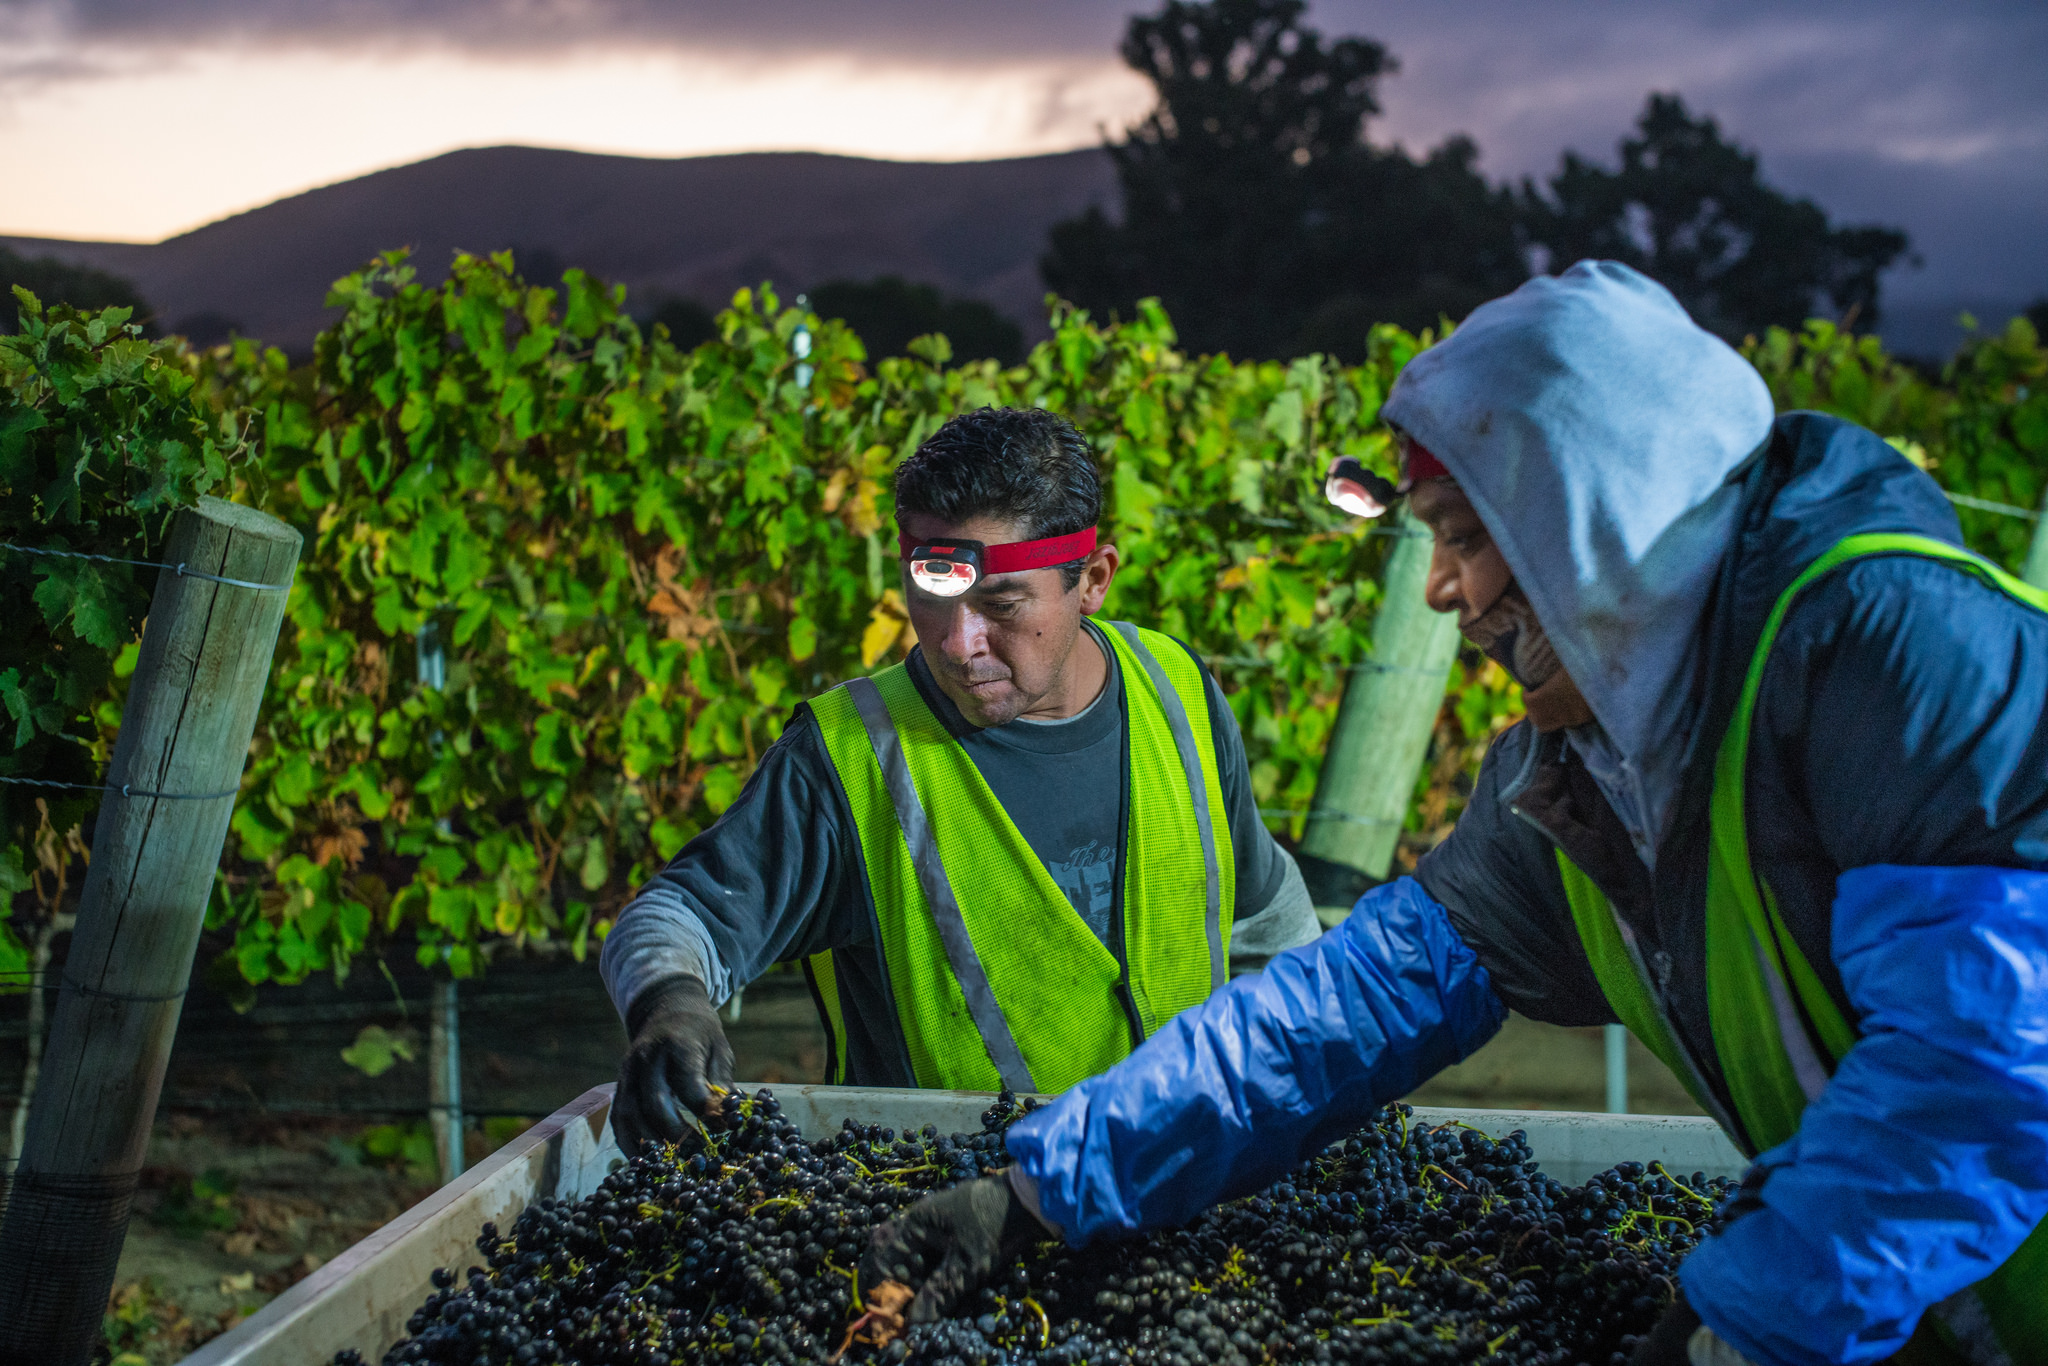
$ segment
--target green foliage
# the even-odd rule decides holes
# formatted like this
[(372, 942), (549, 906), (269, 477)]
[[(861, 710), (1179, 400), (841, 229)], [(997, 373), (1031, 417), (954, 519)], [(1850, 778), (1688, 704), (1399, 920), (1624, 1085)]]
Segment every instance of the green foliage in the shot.
[(144, 1351), (171, 1322), (181, 1316), (178, 1306), (169, 1300), (159, 1282), (152, 1276), (116, 1289), (103, 1316), (103, 1338), (112, 1357), (107, 1366), (148, 1366), (149, 1358)]
[(222, 1169), (210, 1169), (198, 1176), (174, 1186), (165, 1196), (152, 1216), (154, 1222), (186, 1237), (198, 1237), (209, 1231), (233, 1231), (240, 1220), (233, 1199), (238, 1184)]
[[(9, 610), (7, 631), (0, 638), (0, 774), (83, 784), (97, 782), (106, 754), (122, 654), (136, 640), (157, 570), (133, 565), (28, 553), (59, 551), (144, 560), (158, 557), (172, 512), (223, 486), (249, 451), (244, 416), (222, 407), (200, 382), (197, 362), (174, 341), (147, 341), (122, 307), (89, 314), (60, 304), (45, 308), (26, 290), (15, 290), (20, 330), (0, 337), (0, 543), (0, 582)], [(6, 923), (39, 867), (56, 872), (27, 855), (38, 830), (57, 836), (75, 826), (94, 803), (93, 794), (0, 784), (0, 971), (22, 960), (23, 947)]]
[[(1328, 508), (1318, 485), (1331, 455), (1350, 452), (1387, 468), (1378, 408), (1400, 367), (1431, 338), (1378, 326), (1358, 367), (1314, 355), (1283, 364), (1186, 355), (1156, 302), (1114, 326), (1058, 305), (1051, 336), (1015, 366), (953, 362), (943, 335), (877, 362), (845, 325), (783, 307), (768, 288), (739, 294), (712, 339), (685, 352), (624, 314), (621, 294), (572, 269), (555, 290), (520, 282), (508, 257), (460, 257), (445, 284), (424, 286), (396, 254), (339, 283), (330, 301), (345, 311), (304, 370), (245, 341), (198, 358), (64, 319), (24, 335), (41, 371), (7, 348), (13, 412), (50, 413), (22, 428), (47, 489), (58, 449), (93, 453), (98, 542), (145, 549), (171, 502), (226, 470), (240, 494), (301, 526), (310, 544), (295, 587), (210, 923), (233, 941), (215, 976), (288, 983), (390, 948), (468, 976), (498, 947), (560, 939), (581, 955), (648, 875), (731, 803), (799, 700), (900, 657), (911, 645), (890, 538), (890, 471), (948, 416), (983, 404), (1042, 405), (1072, 418), (1098, 451), (1109, 496), (1103, 528), (1125, 553), (1106, 611), (1187, 639), (1215, 668), (1245, 733), (1256, 800), (1298, 837), (1349, 665), (1364, 657), (1388, 539)], [(1874, 427), (1959, 493), (2033, 506), (2047, 459), (2039, 342), (2025, 322), (1971, 346), (1938, 385), (1828, 324), (1768, 333), (1750, 351), (1783, 406), (1824, 407)], [(1482, 746), (1520, 710), (1511, 682), (1475, 656), (1445, 709), (1410, 830), (1426, 841), (1453, 820)], [(98, 682), (58, 712), (57, 736), (83, 752), (117, 724), (120, 663), (102, 656)], [(147, 432), (179, 476), (150, 483), (107, 454), (107, 432)], [(2025, 555), (2030, 523), (1964, 511), (1972, 538), (2011, 565)], [(81, 654), (74, 607), (45, 630), (63, 667)], [(373, 1069), (406, 1057), (397, 1034), (348, 1050)], [(132, 635), (141, 584), (114, 578), (119, 623)], [(45, 506), (7, 485), (8, 515)], [(231, 463), (252, 429), (262, 460)], [(113, 496), (123, 477), (165, 494)], [(42, 581), (10, 560), (23, 598)], [(86, 534), (45, 521), (36, 534)], [(36, 857), (60, 846), (46, 827)]]
[(497, 1115), (485, 1117), (480, 1125), (486, 1151), (493, 1152), (532, 1127), (535, 1121), (529, 1117)]
[(1370, 365), (1347, 371), (1324, 359), (1246, 365), (1183, 356), (1156, 305), (1115, 329), (1062, 309), (1052, 339), (1011, 370), (986, 361), (950, 367), (943, 337), (871, 367), (852, 332), (745, 291), (720, 321), (721, 337), (686, 354), (640, 333), (614, 292), (571, 270), (561, 292), (522, 285), (505, 258), (460, 258), (446, 285), (429, 289), (395, 256), (336, 287), (344, 319), (321, 340), (311, 373), (291, 373), (243, 346), (222, 389), (263, 410), (268, 451), (250, 495), (308, 530), (311, 545), (293, 597), (231, 847), (240, 861), (212, 910), (246, 979), (296, 981), (395, 936), (460, 977), (481, 969), (481, 945), (565, 937), (579, 954), (649, 873), (729, 804), (796, 702), (909, 649), (888, 535), (888, 471), (949, 415), (980, 404), (1039, 404), (1068, 413), (1101, 451), (1113, 497), (1106, 530), (1125, 539), (1126, 566), (1107, 609), (1182, 635), (1212, 655), (1255, 746), (1254, 784), (1262, 802), (1305, 808), (1348, 661), (1361, 656), (1384, 542), (1325, 507), (1319, 472), (1335, 450), (1383, 457), (1374, 421), (1385, 386), (1419, 342), (1387, 329)]
[(403, 1124), (388, 1124), (369, 1127), (358, 1137), (357, 1146), (364, 1160), (403, 1171), (414, 1181), (431, 1181), (438, 1170), (438, 1157), (432, 1132), (426, 1121), (418, 1120)]
[[(1886, 357), (1875, 337), (1853, 336), (1824, 321), (1810, 321), (1797, 335), (1775, 327), (1745, 350), (1770, 385), (1780, 409), (1813, 409), (1844, 417), (1889, 438), (1905, 456), (1925, 468), (1952, 494), (2025, 510), (2040, 510), (2048, 483), (2048, 353), (2030, 320), (2018, 316), (2000, 333), (1974, 336), (1934, 383), (1917, 370)], [(2017, 573), (2024, 570), (2036, 523), (2006, 512), (1961, 505), (1956, 508), (1969, 546)]]
[(416, 1059), (418, 1031), (405, 1027), (389, 1032), (381, 1026), (373, 1024), (364, 1027), (351, 1045), (340, 1052), (341, 1060), (372, 1078), (382, 1075), (399, 1061), (411, 1062)]

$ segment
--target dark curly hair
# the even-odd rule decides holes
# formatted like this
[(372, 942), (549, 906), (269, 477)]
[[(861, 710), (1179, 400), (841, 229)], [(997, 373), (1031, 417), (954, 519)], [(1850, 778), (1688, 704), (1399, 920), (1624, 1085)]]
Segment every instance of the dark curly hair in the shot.
[[(897, 511), (930, 515), (955, 525), (981, 515), (1022, 523), (1028, 540), (1073, 534), (1098, 524), (1101, 511), (1100, 480), (1087, 440), (1066, 419), (1045, 410), (983, 407), (950, 419), (899, 466), (894, 480)], [(1079, 582), (1082, 560), (1059, 566), (1067, 591)]]

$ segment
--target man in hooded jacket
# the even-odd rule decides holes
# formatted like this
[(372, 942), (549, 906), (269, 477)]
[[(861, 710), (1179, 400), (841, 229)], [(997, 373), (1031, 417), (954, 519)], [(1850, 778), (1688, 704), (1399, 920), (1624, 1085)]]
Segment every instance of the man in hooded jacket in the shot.
[(1643, 1364), (1879, 1362), (1911, 1345), (1915, 1360), (2048, 1363), (2048, 852), (2048, 599), (1963, 551), (1957, 522), (1936, 484), (1871, 432), (1813, 412), (1776, 417), (1762, 379), (1654, 283), (1616, 263), (1583, 263), (1487, 305), (1405, 369), (1383, 412), (1402, 440), (1415, 509), (1436, 535), (1429, 599), (1523, 683), (1530, 715), (1491, 746), (1465, 817), (1415, 873), (1367, 893), (1343, 925), (1183, 1014), (1124, 1062), (1011, 1128), (1009, 1172), (932, 1197), (875, 1235), (869, 1276), (929, 1266), (912, 1317), (937, 1314), (1006, 1254), (1049, 1231), (1075, 1243), (1183, 1222), (1208, 1204), (1255, 1191), (1489, 1039), (1511, 1008), (1553, 1024), (1628, 1023), (1755, 1160), (1731, 1222), (1683, 1263), (1678, 1300), (1636, 1356)]

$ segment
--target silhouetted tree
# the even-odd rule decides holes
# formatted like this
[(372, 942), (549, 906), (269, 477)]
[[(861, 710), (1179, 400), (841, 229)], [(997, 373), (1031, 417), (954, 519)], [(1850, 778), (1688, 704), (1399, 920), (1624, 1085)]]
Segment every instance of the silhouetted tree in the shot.
[(1825, 301), (1850, 325), (1867, 330), (1877, 322), (1881, 272), (1908, 251), (1906, 233), (1881, 226), (1832, 227), (1825, 212), (1810, 200), (1792, 198), (1762, 182), (1755, 154), (1723, 138), (1714, 118), (1693, 118), (1677, 94), (1651, 94), (1631, 136), (1620, 143), (1621, 168), (1614, 172), (1567, 151), (1546, 195), (1525, 184), (1524, 207), (1527, 236), (1555, 268), (1585, 257), (1617, 259), (1642, 270), (1670, 288), (1700, 324), (1733, 340), (1773, 325), (1796, 327)]
[(554, 288), (559, 287), (568, 264), (556, 250), (546, 245), (514, 244), (510, 249), (518, 276), (529, 285)]
[(680, 350), (687, 351), (719, 335), (715, 315), (702, 304), (691, 298), (665, 294), (657, 297), (650, 313), (642, 320), (643, 326), (650, 328), (657, 324), (665, 328), (672, 343)]
[(173, 323), (170, 330), (173, 334), (184, 337), (190, 346), (201, 350), (231, 342), (235, 336), (244, 333), (239, 320), (216, 310), (203, 310), (180, 318)]
[(808, 291), (809, 306), (821, 317), (842, 319), (861, 339), (870, 355), (877, 358), (907, 354), (908, 343), (920, 336), (942, 332), (947, 338), (954, 356), (961, 359), (993, 358), (1005, 366), (1019, 363), (1024, 353), (1021, 327), (984, 301), (946, 296), (934, 287), (890, 275), (863, 282), (834, 280)]
[(25, 257), (0, 245), (0, 325), (0, 331), (13, 332), (18, 326), (18, 306), (11, 290), (18, 285), (30, 290), (45, 305), (64, 303), (85, 311), (125, 305), (134, 310), (131, 321), (142, 324), (147, 335), (156, 336), (153, 311), (130, 280), (110, 273), (61, 261), (53, 256)]
[(2036, 329), (2037, 335), (2044, 343), (2048, 343), (2048, 295), (2034, 301), (2022, 311)]
[(1133, 17), (1120, 48), (1126, 63), (1152, 81), (1159, 97), (1153, 112), (1110, 147), (1123, 197), (1120, 222), (1095, 209), (1054, 227), (1041, 267), (1048, 287), (1092, 311), (1126, 311), (1140, 296), (1159, 295), (1191, 349), (1275, 356), (1314, 346), (1356, 354), (1369, 321), (1434, 322), (1439, 312), (1455, 315), (1524, 279), (1511, 195), (1491, 189), (1475, 172), (1472, 143), (1458, 138), (1422, 161), (1365, 143), (1365, 121), (1379, 110), (1375, 83), (1397, 65), (1381, 43), (1353, 36), (1330, 41), (1302, 23), (1303, 0), (1170, 0), (1158, 14)]

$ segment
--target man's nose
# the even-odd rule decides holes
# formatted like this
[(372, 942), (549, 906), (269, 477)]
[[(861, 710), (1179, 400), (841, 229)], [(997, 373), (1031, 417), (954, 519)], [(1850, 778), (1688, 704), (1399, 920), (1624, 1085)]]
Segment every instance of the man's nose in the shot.
[(1463, 596), (1457, 558), (1449, 548), (1439, 543), (1433, 547), (1431, 560), (1424, 587), (1425, 602), (1433, 610), (1443, 614), (1459, 610)]
[(959, 663), (965, 663), (987, 652), (986, 618), (965, 603), (955, 605), (949, 613), (945, 633), (940, 642), (940, 651), (946, 659)]

